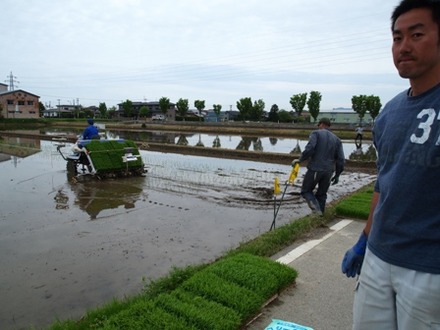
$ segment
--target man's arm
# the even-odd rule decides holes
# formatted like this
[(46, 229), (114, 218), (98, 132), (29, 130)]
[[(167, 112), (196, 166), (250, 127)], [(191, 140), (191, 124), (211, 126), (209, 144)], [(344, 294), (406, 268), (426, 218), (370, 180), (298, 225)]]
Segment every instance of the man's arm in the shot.
[(335, 175), (334, 175), (331, 180), (333, 186), (334, 185), (338, 183), (340, 174), (343, 172), (345, 163), (345, 156), (343, 150), (342, 144), (340, 140), (338, 140), (338, 142), (335, 154)]
[(308, 159), (314, 154), (316, 145), (317, 143), (317, 135), (315, 131), (314, 131), (310, 134), (309, 139), (309, 140), (304, 150), (301, 155), (300, 160), (300, 162), (304, 161)]
[(378, 192), (373, 192), (372, 200), (371, 203), (369, 216), (365, 227), (364, 230), (365, 234), (368, 236), (370, 232), (373, 221), (373, 214), (378, 202), (380, 195), (380, 193)]
[(360, 274), (363, 261), (367, 245), (368, 237), (372, 226), (373, 220), (373, 215), (379, 199), (380, 193), (375, 191), (373, 194), (370, 210), (369, 216), (366, 225), (359, 238), (355, 245), (345, 253), (342, 263), (341, 268), (343, 273), (348, 277), (354, 277)]

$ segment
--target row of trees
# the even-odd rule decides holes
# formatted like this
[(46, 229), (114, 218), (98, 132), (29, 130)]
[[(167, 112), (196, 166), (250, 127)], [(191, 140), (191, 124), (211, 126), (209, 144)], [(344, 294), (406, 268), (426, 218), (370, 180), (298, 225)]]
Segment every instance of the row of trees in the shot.
[(352, 96), (352, 108), (358, 115), (361, 123), (367, 111), (374, 121), (378, 114), (382, 106), (379, 96), (369, 95), (371, 96), (363, 95), (357, 96)]
[[(294, 120), (301, 120), (305, 106), (307, 105), (310, 116), (316, 121), (320, 112), (320, 105), (322, 98), (321, 92), (311, 90), (310, 94), (304, 93), (294, 94), (290, 99), (291, 108), (295, 111), (292, 117), (292, 111), (280, 110), (276, 104), (272, 105), (268, 117), (268, 121), (279, 122), (290, 122)], [(361, 122), (367, 112), (369, 113), (373, 120), (377, 117), (382, 106), (379, 96), (369, 95), (352, 96), (352, 108), (358, 115)], [(260, 121), (263, 120), (265, 109), (265, 102), (261, 99), (254, 101), (248, 96), (237, 101), (236, 105), (240, 115), (240, 120)], [(176, 102), (176, 111), (177, 115), (183, 118), (188, 114), (189, 108), (189, 100), (181, 98)], [(127, 100), (121, 104), (125, 117), (131, 117), (133, 114), (133, 104), (131, 100)], [(159, 98), (159, 106), (162, 113), (166, 116), (170, 106), (170, 99), (166, 97)], [(107, 110), (105, 103), (99, 103), (99, 110), (102, 117), (111, 116), (116, 109)], [(200, 115), (205, 108), (205, 100), (194, 100), (194, 106), (198, 111)], [(148, 117), (150, 109), (146, 106), (142, 106), (139, 111), (139, 117)], [(222, 108), (221, 104), (214, 104), (213, 109), (217, 116), (219, 116)]]
[(320, 104), (322, 97), (321, 93), (317, 91), (311, 91), (307, 101), (307, 93), (302, 93), (293, 95), (290, 99), (290, 104), (299, 117), (300, 116), (306, 104), (307, 104), (309, 112), (311, 116), (315, 122), (319, 114), (320, 108)]

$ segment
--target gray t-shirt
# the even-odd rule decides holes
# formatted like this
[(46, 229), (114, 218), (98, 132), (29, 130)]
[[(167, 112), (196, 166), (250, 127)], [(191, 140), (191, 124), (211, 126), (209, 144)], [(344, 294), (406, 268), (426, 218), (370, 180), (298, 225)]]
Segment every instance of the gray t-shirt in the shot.
[(369, 249), (377, 256), (390, 264), (418, 271), (440, 274), (440, 159), (440, 84), (419, 96), (410, 97), (406, 91), (399, 94), (386, 105), (377, 118), (373, 129), (374, 141), (378, 154), (378, 178), (374, 189), (381, 194), (374, 213), (373, 224), (368, 240)]

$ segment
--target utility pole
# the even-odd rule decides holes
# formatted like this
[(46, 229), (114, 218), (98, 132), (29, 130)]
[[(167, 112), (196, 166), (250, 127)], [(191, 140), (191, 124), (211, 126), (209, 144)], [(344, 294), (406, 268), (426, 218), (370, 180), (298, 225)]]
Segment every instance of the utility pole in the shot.
[(13, 91), (15, 87), (14, 83), (18, 83), (20, 82), (15, 79), (18, 77), (14, 76), (13, 77), (12, 71), (11, 71), (9, 76), (6, 77), (10, 80), (5, 80), (5, 82), (9, 82), (9, 91)]

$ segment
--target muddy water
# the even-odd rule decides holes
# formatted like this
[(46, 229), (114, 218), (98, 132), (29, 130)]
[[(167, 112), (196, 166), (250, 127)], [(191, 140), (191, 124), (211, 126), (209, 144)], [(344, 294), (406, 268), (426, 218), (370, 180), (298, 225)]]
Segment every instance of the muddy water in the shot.
[[(146, 177), (102, 181), (69, 179), (65, 169), (65, 162), (55, 151), (55, 142), (43, 142), (33, 147), (42, 150), (25, 158), (1, 156), (0, 169), (0, 291), (0, 329), (20, 329), (32, 325), (41, 329), (56, 319), (77, 318), (84, 314), (86, 310), (117, 298), (138, 293), (143, 288), (143, 279), (147, 281), (166, 275), (171, 268), (212, 261), (241, 242), (251, 239), (268, 230), (273, 218), (273, 182), (276, 175), (283, 183), (288, 177), (290, 168), (282, 165), (148, 152), (141, 152), (148, 169)], [(299, 194), (299, 186), (304, 172), (302, 168), (296, 186), (288, 187), (286, 196), (277, 217), (278, 226), (310, 213)], [(341, 176), (340, 184), (330, 187), (329, 201), (340, 197), (373, 180), (373, 176), (357, 173), (348, 173)]]

